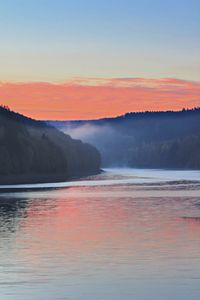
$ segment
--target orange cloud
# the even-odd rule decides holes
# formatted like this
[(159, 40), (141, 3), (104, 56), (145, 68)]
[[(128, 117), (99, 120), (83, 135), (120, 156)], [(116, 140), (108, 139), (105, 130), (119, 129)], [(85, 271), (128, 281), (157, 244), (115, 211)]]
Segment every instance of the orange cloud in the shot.
[(200, 106), (200, 82), (195, 82), (168, 78), (164, 79), (126, 78), (101, 79), (97, 78), (91, 79), (77, 79), (62, 83), (47, 83), (43, 82), (29, 83), (0, 82), (0, 100), (1, 104), (7, 105), (12, 109), (37, 119), (92, 119), (119, 115), (131, 111), (160, 110), (178, 110), (184, 108), (190, 108)]

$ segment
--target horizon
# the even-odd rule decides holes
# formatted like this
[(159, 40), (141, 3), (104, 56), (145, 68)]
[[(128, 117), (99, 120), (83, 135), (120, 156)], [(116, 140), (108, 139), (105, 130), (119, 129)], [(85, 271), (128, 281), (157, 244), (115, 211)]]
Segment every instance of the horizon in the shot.
[(166, 113), (176, 113), (187, 112), (191, 112), (196, 110), (200, 110), (200, 107), (196, 107), (188, 108), (183, 107), (182, 109), (176, 110), (156, 110), (148, 111), (150, 110), (144, 111), (130, 111), (123, 114), (109, 117), (94, 119), (76, 119), (70, 120), (72, 119), (54, 120), (37, 120), (36, 118), (36, 121), (40, 121), (64, 122), (66, 121), (69, 122), (89, 121), (97, 121), (111, 119), (115, 119), (123, 117), (129, 114), (147, 114)]
[(200, 110), (200, 107), (194, 107), (190, 108), (184, 107), (182, 109), (176, 110), (155, 110), (137, 111), (128, 111), (123, 114), (109, 117), (106, 117), (94, 119), (64, 119), (60, 120), (54, 119), (48, 119), (44, 120), (38, 119), (34, 119), (27, 115), (22, 114), (19, 112), (14, 110), (10, 107), (0, 104), (0, 108), (2, 108), (13, 113), (18, 114), (26, 118), (28, 118), (36, 121), (56, 122), (73, 122), (96, 121), (107, 120), (111, 119), (115, 119), (123, 117), (130, 114), (130, 115), (133, 114), (157, 114), (162, 113), (160, 114), (169, 113), (177, 113), (192, 112), (198, 110)]

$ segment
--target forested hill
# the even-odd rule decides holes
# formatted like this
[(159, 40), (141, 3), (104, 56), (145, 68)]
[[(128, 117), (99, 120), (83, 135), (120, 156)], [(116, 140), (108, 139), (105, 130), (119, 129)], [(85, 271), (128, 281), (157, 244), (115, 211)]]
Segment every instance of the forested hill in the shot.
[(172, 111), (162, 112), (129, 113), (115, 118), (104, 119), (89, 121), (53, 122), (53, 124), (66, 132), (70, 132), (72, 136), (81, 137), (86, 141), (94, 144), (101, 152), (104, 166), (120, 166), (122, 165), (134, 167), (165, 168), (189, 168), (200, 169), (200, 109), (196, 108), (189, 110), (184, 110), (177, 112)]
[(95, 147), (74, 139), (55, 128), (46, 124), (45, 122), (33, 120), (17, 113), (11, 111), (5, 107), (0, 107), (0, 184), (25, 183), (62, 181), (74, 177), (99, 173), (100, 167), (100, 155)]

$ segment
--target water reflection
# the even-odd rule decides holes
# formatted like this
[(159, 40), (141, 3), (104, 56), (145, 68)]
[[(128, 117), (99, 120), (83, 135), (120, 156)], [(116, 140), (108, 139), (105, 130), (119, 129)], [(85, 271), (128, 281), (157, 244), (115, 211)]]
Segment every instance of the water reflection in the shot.
[(0, 228), (1, 238), (4, 232), (5, 236), (11, 232), (15, 232), (17, 228), (17, 222), (18, 220), (26, 217), (25, 209), (26, 203), (26, 199), (20, 199), (4, 197), (0, 197)]
[(200, 215), (200, 197), (187, 197), (182, 190), (182, 196), (176, 197), (168, 189), (163, 197), (151, 193), (149, 197), (140, 190), (140, 195), (135, 187), (125, 186), (75, 187), (58, 190), (15, 193), (11, 194), (3, 194), (0, 198), (0, 292), (2, 299), (38, 300), (49, 299), (91, 300), (152, 299), (198, 299), (200, 295), (199, 281), (200, 277), (200, 222), (197, 221)]

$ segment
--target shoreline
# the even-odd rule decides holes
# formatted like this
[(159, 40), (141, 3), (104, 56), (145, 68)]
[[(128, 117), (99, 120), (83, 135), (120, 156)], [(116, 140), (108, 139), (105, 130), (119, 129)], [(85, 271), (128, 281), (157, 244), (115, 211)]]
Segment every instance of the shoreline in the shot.
[(101, 169), (98, 170), (89, 172), (80, 172), (79, 174), (75, 174), (70, 176), (65, 174), (39, 174), (41, 175), (36, 174), (16, 175), (12, 175), (0, 176), (0, 191), (2, 191), (1, 186), (7, 185), (5, 186), (32, 184), (49, 184), (53, 183), (66, 182), (80, 179), (89, 176), (97, 175), (102, 173), (104, 171)]

